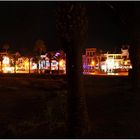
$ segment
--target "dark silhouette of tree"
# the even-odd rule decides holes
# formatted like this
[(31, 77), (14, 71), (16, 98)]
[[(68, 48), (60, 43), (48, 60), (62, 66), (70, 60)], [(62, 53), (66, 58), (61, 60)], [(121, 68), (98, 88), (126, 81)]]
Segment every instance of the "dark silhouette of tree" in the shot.
[(130, 33), (131, 41), (129, 52), (130, 59), (132, 64), (132, 68), (130, 76), (132, 85), (132, 88), (136, 91), (139, 84), (140, 72), (140, 31), (139, 26), (140, 22), (139, 18), (140, 14), (140, 9), (136, 2), (134, 2), (134, 4), (132, 6), (132, 14), (131, 21), (129, 25), (130, 30), (129, 28)]
[(43, 40), (37, 40), (35, 43), (34, 49), (35, 55), (35, 59), (37, 63), (37, 70), (39, 74), (39, 63), (41, 59), (41, 57), (40, 57), (42, 53), (45, 53), (46, 51), (46, 47)]
[(135, 89), (136, 89), (139, 83), (140, 71), (140, 36), (140, 27), (139, 29), (140, 21), (139, 17), (140, 15), (140, 10), (138, 2), (134, 1), (131, 1), (126, 3), (124, 2), (118, 3), (108, 2), (111, 7), (114, 7), (110, 9), (112, 10), (112, 11), (116, 17), (117, 21), (119, 21), (120, 25), (125, 33), (126, 33), (127, 40), (125, 40), (125, 43), (130, 46), (129, 51), (129, 55), (132, 65), (133, 69), (129, 71), (130, 80), (132, 84), (132, 88)]
[(87, 30), (87, 22), (86, 9), (83, 3), (77, 2), (60, 2), (60, 4), (58, 7), (56, 14), (57, 18), (56, 23), (57, 21), (56, 28), (57, 26), (58, 36), (62, 44), (63, 48), (66, 53), (66, 73), (68, 85), (68, 138), (80, 138), (84, 137), (87, 133), (89, 126), (88, 119), (88, 115), (86, 106), (85, 97), (83, 90), (83, 76), (82, 71), (83, 73), (82, 60), (82, 49), (85, 43), (86, 34)]
[(51, 64), (54, 57), (54, 53), (55, 52), (51, 51), (47, 53), (47, 57), (49, 58), (49, 62), (50, 66), (49, 65), (50, 74), (52, 74), (52, 68)]
[(3, 57), (4, 56), (0, 55), (0, 59), (1, 67), (1, 71), (2, 73), (3, 65)]
[(7, 53), (7, 52), (10, 47), (11, 46), (7, 43), (5, 43), (5, 45), (4, 43), (2, 47), (4, 51), (5, 49), (6, 53)]
[(19, 52), (15, 52), (17, 53), (13, 54), (14, 64), (14, 73), (16, 73), (16, 63), (19, 57), (21, 56)]
[(28, 60), (29, 64), (29, 75), (31, 72), (31, 68), (30, 63), (31, 65), (31, 59), (33, 58), (33, 54), (30, 52), (28, 52), (27, 55)]
[(19, 52), (22, 56), (26, 56), (30, 51), (33, 55), (33, 51), (32, 53), (33, 49), (32, 51), (28, 50), (30, 49), (24, 46), (22, 46), (21, 48), (20, 46)]
[(129, 74), (132, 85), (132, 89), (137, 90), (138, 84), (139, 84), (140, 72), (140, 61), (139, 63), (140, 59), (140, 31), (139, 26), (140, 22), (139, 18), (140, 14), (139, 4), (138, 6), (137, 2), (134, 2), (129, 5), (129, 9), (128, 14), (130, 15), (126, 18), (125, 16), (125, 27), (128, 33), (129, 37), (129, 46), (130, 44), (129, 52), (129, 56), (131, 61), (132, 67), (132, 71), (131, 69)]
[(32, 51), (31, 51), (27, 48), (26, 47), (22, 47), (21, 49), (20, 47), (20, 52), (23, 54), (21, 55), (28, 58), (29, 66), (29, 75), (31, 72), (31, 67), (30, 66), (31, 60), (34, 56)]

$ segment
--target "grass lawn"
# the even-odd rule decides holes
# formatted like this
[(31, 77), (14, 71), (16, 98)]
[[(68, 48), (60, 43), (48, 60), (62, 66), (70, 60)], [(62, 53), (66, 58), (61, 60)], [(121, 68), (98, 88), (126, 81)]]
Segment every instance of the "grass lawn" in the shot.
[[(15, 76), (11, 75), (1, 75), (0, 78), (0, 138), (65, 138), (67, 130), (66, 123), (66, 96), (67, 98), (66, 82), (63, 77), (56, 77), (58, 78), (51, 77), (19, 75)], [(84, 76), (84, 84), (87, 104), (89, 116), (91, 124), (92, 131), (86, 138), (140, 138), (139, 130), (140, 128), (140, 96), (138, 92), (133, 93), (130, 89), (129, 81), (127, 77), (114, 77), (88, 76)]]
[(139, 134), (140, 126), (140, 96), (139, 91), (137, 91), (133, 92), (131, 89), (131, 85), (130, 85), (128, 77), (100, 77), (96, 76), (98, 77), (86, 77), (85, 80), (88, 81), (85, 85), (86, 89), (87, 104), (88, 108), (89, 115), (92, 125), (92, 131), (90, 136), (89, 134), (89, 138), (108, 138), (106, 139), (113, 138), (118, 138), (116, 139), (123, 138), (140, 138), (140, 132)]
[[(65, 115), (63, 111), (66, 110), (64, 105), (66, 100), (65, 98), (66, 96), (66, 90), (62, 87), (66, 85), (64, 81), (60, 79), (41, 78), (31, 77), (20, 76), (22, 75), (18, 76), (8, 76), (0, 77), (0, 138), (49, 138), (54, 137), (52, 138), (60, 137), (58, 136), (63, 134), (58, 134), (63, 132), (64, 133), (66, 129), (65, 126)], [(60, 132), (57, 130), (61, 130)]]

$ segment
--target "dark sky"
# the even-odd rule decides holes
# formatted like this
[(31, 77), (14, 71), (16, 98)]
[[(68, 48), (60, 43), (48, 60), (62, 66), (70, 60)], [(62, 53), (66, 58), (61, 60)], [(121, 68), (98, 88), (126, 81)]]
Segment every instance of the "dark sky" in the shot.
[[(44, 40), (48, 50), (58, 49), (59, 48), (56, 37), (55, 18), (55, 11), (57, 2), (49, 1), (44, 2), (0, 2), (0, 45), (7, 41), (10, 45), (11, 50), (18, 50), (24, 47), (29, 48), (31, 51), (34, 45), (34, 44), (37, 39), (41, 39)], [(89, 22), (88, 36), (87, 47), (94, 47), (103, 49), (108, 50), (113, 50), (116, 48), (120, 48), (123, 43), (127, 40), (127, 34), (123, 28), (125, 21), (119, 17), (120, 15), (120, 11), (126, 8), (125, 15), (129, 9), (129, 2), (85, 2), (87, 9), (87, 14)], [(119, 12), (117, 13), (118, 8)]]
[(22, 47), (27, 47), (32, 49), (36, 40), (40, 39), (44, 40), (47, 47), (48, 48), (55, 48), (57, 44), (55, 44), (55, 38), (56, 40), (55, 33), (55, 18), (54, 14), (55, 10), (55, 3), (51, 2), (24, 2), (0, 2), (0, 44), (4, 43), (2, 42), (7, 42), (11, 44), (11, 49), (17, 49), (17, 50)]

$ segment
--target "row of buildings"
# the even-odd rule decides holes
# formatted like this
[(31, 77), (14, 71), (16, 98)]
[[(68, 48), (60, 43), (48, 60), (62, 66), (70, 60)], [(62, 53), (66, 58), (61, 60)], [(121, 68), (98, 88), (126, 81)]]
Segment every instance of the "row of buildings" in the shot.
[[(66, 57), (60, 58), (59, 60), (54, 57), (51, 58), (51, 62), (47, 54), (41, 55), (39, 60), (37, 61), (35, 61), (33, 57), (29, 57), (31, 58), (21, 56), (17, 53), (10, 55), (6, 52), (1, 52), (0, 55), (0, 62), (1, 60), (0, 67), (0, 72), (5, 73), (33, 73), (37, 72), (42, 73), (49, 72), (53, 73), (55, 71), (60, 71), (65, 74), (66, 72)], [(129, 49), (122, 49), (121, 48), (120, 53), (111, 53), (105, 52), (107, 53), (99, 52), (98, 52), (96, 48), (87, 48), (85, 49), (85, 53), (86, 54), (82, 55), (83, 65), (83, 70), (84, 74), (96, 72), (105, 73), (115, 73), (124, 71), (127, 72), (130, 68), (131, 70), (132, 66), (129, 57)], [(57, 55), (59, 55), (59, 53), (57, 52), (55, 53), (52, 54), (57, 57)]]
[(59, 72), (64, 73), (66, 72), (66, 65), (64, 57), (57, 59), (57, 55), (59, 55), (59, 53), (52, 53), (55, 55), (51, 57), (51, 62), (50, 59), (47, 53), (46, 54), (35, 57), (27, 57), (21, 56), (18, 52), (14, 54), (10, 54), (6, 52), (0, 52), (0, 72), (3, 73), (46, 73), (53, 73), (55, 70), (55, 72), (59, 70)]

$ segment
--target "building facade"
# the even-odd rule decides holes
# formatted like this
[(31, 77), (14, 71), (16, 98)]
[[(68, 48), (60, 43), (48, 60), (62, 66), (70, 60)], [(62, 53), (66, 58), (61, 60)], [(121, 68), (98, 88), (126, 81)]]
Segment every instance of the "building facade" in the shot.
[(82, 56), (83, 60), (83, 66), (84, 72), (94, 72), (95, 66), (96, 68), (97, 60), (97, 49), (95, 48), (86, 48), (86, 50), (85, 55)]
[(123, 71), (127, 71), (132, 68), (132, 67), (129, 57), (129, 50), (125, 48), (124, 50), (123, 47), (120, 51), (120, 53), (105, 53), (97, 52), (97, 49), (95, 48), (89, 48), (85, 49), (85, 55), (81, 56), (83, 57), (83, 72), (85, 73), (89, 73), (97, 71), (108, 73), (119, 72)]

